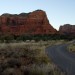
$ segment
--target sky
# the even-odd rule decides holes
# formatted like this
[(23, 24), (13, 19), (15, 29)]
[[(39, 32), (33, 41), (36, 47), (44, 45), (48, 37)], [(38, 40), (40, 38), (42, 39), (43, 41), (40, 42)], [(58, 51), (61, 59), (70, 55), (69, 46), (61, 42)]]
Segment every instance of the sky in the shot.
[(18, 14), (24, 12), (26, 13), (31, 12), (38, 9), (44, 10), (46, 13), (48, 18), (51, 25), (58, 30), (60, 26), (61, 25), (66, 24), (70, 24), (75, 25), (75, 0), (0, 0), (0, 15), (4, 13)]

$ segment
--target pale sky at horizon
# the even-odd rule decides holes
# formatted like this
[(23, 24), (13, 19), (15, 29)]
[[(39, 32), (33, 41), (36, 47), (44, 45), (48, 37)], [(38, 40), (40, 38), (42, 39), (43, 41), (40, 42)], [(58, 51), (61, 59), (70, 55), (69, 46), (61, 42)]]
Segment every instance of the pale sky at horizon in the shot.
[(49, 20), (49, 21), (54, 28), (59, 29), (59, 26), (64, 24), (68, 24), (66, 23), (75, 25), (75, 19), (74, 21), (75, 17), (75, 0), (1, 0), (0, 3), (0, 15), (4, 13), (18, 14), (24, 12), (29, 13), (27, 12), (31, 12), (35, 10), (40, 9), (46, 11), (47, 16)]

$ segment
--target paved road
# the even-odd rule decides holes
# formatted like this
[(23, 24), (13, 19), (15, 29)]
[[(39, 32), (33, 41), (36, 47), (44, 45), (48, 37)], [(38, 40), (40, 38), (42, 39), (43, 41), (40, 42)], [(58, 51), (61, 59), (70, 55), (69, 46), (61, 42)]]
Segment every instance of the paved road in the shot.
[(47, 54), (59, 68), (63, 69), (62, 70), (67, 72), (67, 75), (75, 75), (75, 54), (69, 53), (67, 50), (67, 48), (68, 44), (61, 44), (63, 45), (58, 45), (46, 48), (46, 52)]

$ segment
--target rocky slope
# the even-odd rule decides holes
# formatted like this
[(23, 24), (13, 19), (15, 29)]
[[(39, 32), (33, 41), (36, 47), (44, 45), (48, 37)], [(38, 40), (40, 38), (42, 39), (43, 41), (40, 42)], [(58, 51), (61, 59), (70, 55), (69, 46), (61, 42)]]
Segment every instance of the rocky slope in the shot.
[(34, 11), (29, 13), (13, 14), (10, 14), (6, 13), (1, 15), (0, 18), (0, 34), (7, 34), (11, 35), (10, 34), (14, 35), (18, 35), (27, 34), (25, 35), (31, 34), (35, 34), (33, 35), (38, 34), (55, 34), (57, 31), (53, 28), (49, 22), (46, 14), (45, 11), (39, 10)]
[(62, 26), (60, 26), (59, 30), (60, 34), (65, 34), (74, 35), (75, 33), (75, 25), (66, 24)]

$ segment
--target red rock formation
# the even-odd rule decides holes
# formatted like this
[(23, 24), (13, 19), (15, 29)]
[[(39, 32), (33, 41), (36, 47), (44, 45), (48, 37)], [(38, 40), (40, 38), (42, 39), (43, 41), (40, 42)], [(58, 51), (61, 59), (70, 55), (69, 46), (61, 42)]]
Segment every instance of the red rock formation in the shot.
[(0, 16), (0, 33), (5, 34), (22, 35), (23, 34), (35, 34), (33, 35), (38, 34), (55, 34), (57, 32), (51, 25), (51, 23), (50, 25), (45, 12), (41, 10), (37, 10), (29, 13), (22, 13), (18, 15), (14, 14), (16, 15), (8, 14), (4, 14)]
[(60, 26), (59, 31), (61, 34), (72, 34), (70, 35), (75, 34), (75, 25), (65, 24), (66, 25)]

